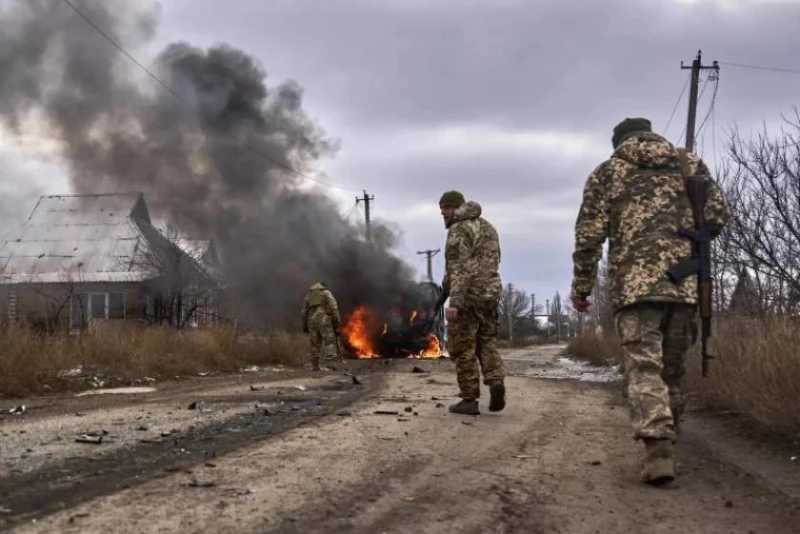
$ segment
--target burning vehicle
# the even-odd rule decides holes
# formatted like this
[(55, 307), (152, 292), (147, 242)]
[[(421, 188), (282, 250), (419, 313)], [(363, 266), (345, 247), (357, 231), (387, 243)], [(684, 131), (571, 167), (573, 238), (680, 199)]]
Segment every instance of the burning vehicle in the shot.
[(344, 351), (351, 357), (359, 359), (382, 358), (438, 358), (443, 356), (445, 330), (443, 306), (437, 304), (442, 294), (442, 287), (432, 282), (420, 282), (415, 284), (383, 309), (377, 309), (361, 304), (343, 317), (340, 333)]

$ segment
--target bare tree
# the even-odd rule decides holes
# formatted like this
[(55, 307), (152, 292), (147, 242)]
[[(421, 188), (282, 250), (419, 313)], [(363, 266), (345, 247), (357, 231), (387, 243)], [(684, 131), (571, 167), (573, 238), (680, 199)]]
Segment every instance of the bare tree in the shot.
[(600, 325), (604, 332), (613, 332), (614, 327), (613, 320), (613, 310), (610, 293), (607, 257), (604, 255), (599, 263), (597, 277), (594, 289), (590, 298), (592, 299), (593, 309), (590, 309), (592, 319), (595, 325)]
[(717, 274), (718, 306), (725, 306), (740, 274), (744, 268), (750, 273), (761, 308), (772, 313), (791, 314), (800, 312), (800, 116), (795, 109), (795, 119), (784, 118), (785, 125), (776, 136), (770, 137), (766, 128), (750, 141), (743, 141), (738, 131), (734, 130), (727, 145), (729, 163), (720, 171), (720, 177), (732, 214), (732, 221), (717, 241), (715, 248)]
[(201, 251), (182, 246), (188, 241), (174, 228), (168, 228), (164, 234), (151, 227), (148, 231), (148, 247), (141, 251), (139, 268), (152, 272), (156, 277), (151, 288), (153, 302), (145, 314), (150, 322), (165, 323), (180, 329), (198, 320), (198, 313), (202, 303), (215, 292), (216, 284), (215, 273), (202, 263)]
[(500, 299), (499, 306), (499, 315), (501, 332), (506, 332), (508, 340), (513, 340), (514, 333), (530, 306), (530, 298), (527, 293), (516, 288), (513, 283), (508, 283), (503, 289)]

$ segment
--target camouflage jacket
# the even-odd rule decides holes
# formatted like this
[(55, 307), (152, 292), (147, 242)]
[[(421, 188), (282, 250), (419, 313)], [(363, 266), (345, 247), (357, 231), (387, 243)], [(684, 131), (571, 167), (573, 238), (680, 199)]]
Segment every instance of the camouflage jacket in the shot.
[(498, 234), (493, 225), (480, 216), (482, 211), (481, 205), (473, 201), (468, 201), (456, 210), (452, 222), (449, 226), (445, 250), (446, 272), (443, 284), (444, 293), (450, 295), (450, 307), (461, 308), (467, 303), (498, 299), (502, 289), (501, 280), (498, 270), (501, 258), (501, 254)]
[(324, 285), (318, 283), (313, 285), (305, 297), (301, 312), (301, 320), (304, 329), (308, 327), (308, 320), (311, 313), (317, 308), (322, 308), (332, 319), (335, 328), (339, 328), (340, 318), (337, 302), (331, 291), (327, 289)]
[[(666, 273), (669, 267), (691, 255), (691, 241), (676, 234), (680, 226), (693, 228), (690, 205), (685, 192), (678, 149), (661, 136), (653, 133), (640, 133), (631, 137), (617, 148), (610, 159), (603, 162), (591, 173), (584, 187), (583, 200), (576, 222), (572, 295), (586, 298), (592, 293), (603, 243), (609, 239), (608, 262), (609, 289), (614, 310), (643, 301), (696, 303), (696, 277), (688, 277), (679, 286), (671, 282)], [(712, 179), (705, 211), (707, 223), (718, 231), (729, 222), (730, 212), (720, 187)], [(711, 176), (708, 168), (696, 155), (687, 152), (688, 173)]]

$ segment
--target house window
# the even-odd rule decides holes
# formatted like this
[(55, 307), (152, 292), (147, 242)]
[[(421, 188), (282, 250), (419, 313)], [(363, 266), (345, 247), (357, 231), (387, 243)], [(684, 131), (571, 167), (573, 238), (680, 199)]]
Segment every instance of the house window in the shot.
[(125, 293), (107, 293), (108, 301), (108, 319), (125, 319)]
[(91, 319), (100, 318), (106, 318), (106, 298), (107, 294), (103, 293), (93, 293), (89, 295), (89, 305), (90, 317)]
[(125, 319), (125, 294), (121, 292), (110, 292), (108, 293), (91, 293), (88, 295), (89, 299), (89, 319)]

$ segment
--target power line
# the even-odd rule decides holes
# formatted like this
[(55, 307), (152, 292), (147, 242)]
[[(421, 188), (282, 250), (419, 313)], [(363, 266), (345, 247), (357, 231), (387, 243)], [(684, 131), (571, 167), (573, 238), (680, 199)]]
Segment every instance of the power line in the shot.
[(717, 76), (715, 83), (714, 90), (709, 108), (705, 116), (698, 129), (698, 135), (702, 130), (704, 126), (713, 112), (715, 107), (716, 100), (718, 92), (719, 83), (719, 79)]
[[(178, 93), (146, 67), (122, 47), (123, 46), (110, 36), (81, 11), (69, 0), (62, 1), (95, 30), (137, 66), (182, 103), (192, 109), (194, 108)], [(286, 170), (302, 178), (333, 188), (337, 188), (343, 190), (352, 190), (357, 191), (358, 189), (340, 186), (302, 173), (289, 166), (278, 161), (263, 152), (249, 145), (245, 145), (245, 147), (273, 164)]]
[(719, 61), (718, 63), (720, 64), (742, 68), (757, 70), (790, 73), (796, 74), (800, 74), (800, 69), (796, 69), (773, 67), (769, 67), (763, 66), (729, 62)]
[(679, 95), (678, 99), (675, 104), (668, 120), (666, 126), (663, 131), (662, 135), (666, 135), (667, 132), (672, 121), (681, 102), (689, 83), (691, 76), (688, 76)]

